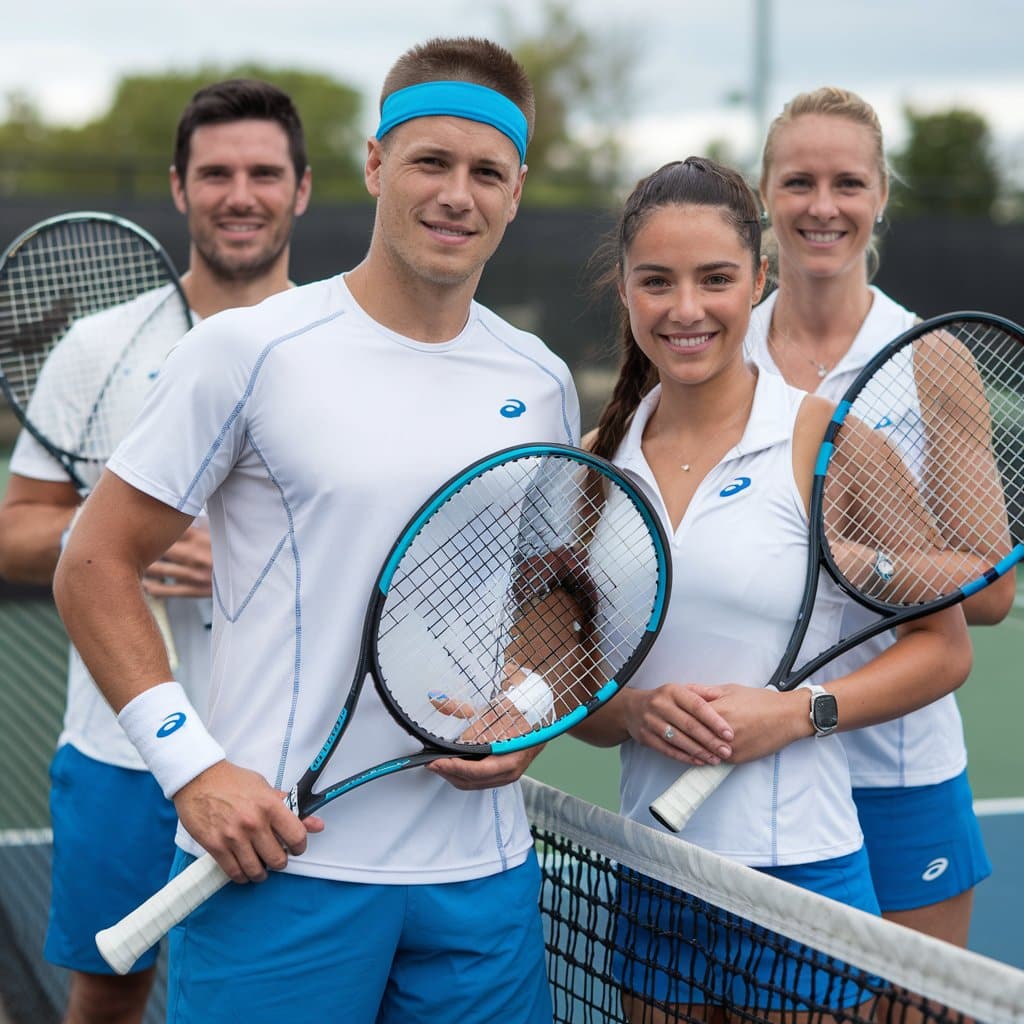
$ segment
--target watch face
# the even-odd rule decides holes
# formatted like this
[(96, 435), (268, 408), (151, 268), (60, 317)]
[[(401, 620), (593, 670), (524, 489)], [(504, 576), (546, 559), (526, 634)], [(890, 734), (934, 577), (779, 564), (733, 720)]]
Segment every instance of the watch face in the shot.
[(837, 703), (835, 696), (829, 693), (825, 693), (814, 696), (812, 716), (814, 725), (818, 731), (823, 732), (834, 730), (838, 724)]

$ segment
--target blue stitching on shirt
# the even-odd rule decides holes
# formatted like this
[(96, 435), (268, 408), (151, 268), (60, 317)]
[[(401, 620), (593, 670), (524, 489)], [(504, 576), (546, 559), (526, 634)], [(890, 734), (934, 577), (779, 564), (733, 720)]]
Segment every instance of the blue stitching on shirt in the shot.
[(257, 577), (256, 581), (239, 606), (237, 612), (233, 615), (229, 613), (221, 597), (216, 577), (214, 575), (213, 584), (214, 595), (221, 611), (227, 621), (236, 623), (275, 563), (278, 556), (288, 538), (287, 532), (279, 541), (271, 556)]
[(479, 324), (502, 345), (517, 355), (531, 363), (554, 380), (558, 386), (561, 396), (562, 417), (566, 438), (566, 443), (573, 446), (576, 442), (568, 419), (567, 408), (567, 395), (564, 383), (554, 371), (544, 365), (538, 360), (517, 348), (508, 341), (497, 335), (482, 319)]
[(771, 862), (773, 866), (778, 866), (778, 817), (779, 777), (781, 765), (781, 752), (777, 752), (773, 755), (771, 817)]
[(295, 650), (292, 695), (274, 788), (282, 789), (290, 742), (294, 726), (297, 703), (301, 682), (301, 642), (302, 638), (301, 615), (301, 561), (295, 535), (293, 514), (282, 487), (253, 438), (247, 430), (246, 438), (265, 469), (270, 480), (279, 491), (288, 522), (287, 538), (290, 538), (295, 569)]
[(508, 865), (502, 833), (499, 797), (499, 793), (498, 789), (491, 789), (492, 803), (492, 809), (495, 827), (495, 836), (497, 852), (501, 861), (501, 870), (506, 872)]
[(257, 377), (271, 351), (283, 342), (291, 340), (344, 315), (345, 310), (339, 310), (321, 319), (273, 340), (267, 344), (258, 357), (251, 372), (247, 385), (241, 397), (225, 421), (185, 492), (176, 506), (178, 511), (182, 511), (192, 492), (196, 487), (218, 450), (222, 446), (232, 424), (241, 414), (254, 390)]
[(901, 717), (897, 721), (898, 742), (899, 786), (906, 786), (906, 770), (907, 766), (906, 749), (906, 736), (905, 717)]

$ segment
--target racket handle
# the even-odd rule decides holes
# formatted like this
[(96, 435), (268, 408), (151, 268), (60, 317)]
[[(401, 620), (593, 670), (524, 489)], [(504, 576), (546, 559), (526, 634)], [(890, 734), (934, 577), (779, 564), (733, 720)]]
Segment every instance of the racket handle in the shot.
[(229, 878), (210, 854), (204, 854), (171, 880), (140, 906), (112, 926), (97, 933), (95, 939), (98, 950), (113, 970), (122, 975), (128, 972), (139, 957), (196, 908), (228, 883)]
[(667, 828), (674, 832), (681, 831), (701, 804), (722, 784), (734, 768), (732, 764), (721, 763), (692, 768), (684, 773), (649, 806), (652, 815)]
[(161, 634), (167, 654), (170, 668), (172, 673), (177, 669), (179, 662), (178, 656), (164, 599), (145, 594), (146, 601), (150, 611), (154, 618)]

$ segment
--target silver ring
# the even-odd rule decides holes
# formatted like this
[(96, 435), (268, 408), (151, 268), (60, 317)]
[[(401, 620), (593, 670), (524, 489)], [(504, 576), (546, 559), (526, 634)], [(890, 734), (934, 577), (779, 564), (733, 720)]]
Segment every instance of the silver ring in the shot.
[(665, 740), (670, 742), (674, 738), (675, 732), (672, 726), (668, 725), (665, 730), (664, 735)]

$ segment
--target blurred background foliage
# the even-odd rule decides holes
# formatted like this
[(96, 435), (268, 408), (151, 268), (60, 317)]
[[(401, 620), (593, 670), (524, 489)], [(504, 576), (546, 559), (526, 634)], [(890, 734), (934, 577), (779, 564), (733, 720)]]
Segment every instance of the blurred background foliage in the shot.
[[(28, 94), (8, 94), (0, 130), (0, 197), (41, 196), (64, 194), (141, 198), (166, 194), (174, 124), (195, 89), (217, 79), (244, 75), (269, 79), (292, 95), (303, 116), (319, 201), (368, 201), (360, 172), (365, 151), (364, 125), (372, 120), (378, 97), (366, 97), (345, 81), (320, 73), (248, 64), (227, 67), (209, 66), (121, 78), (108, 109), (92, 121), (75, 127), (45, 122)], [(526, 195), (528, 205), (608, 207), (631, 186), (621, 129), (634, 109), (633, 71), (639, 59), (631, 40), (597, 34), (580, 19), (566, 0), (547, 0), (539, 26), (524, 30), (510, 6), (496, 9), (501, 37), (529, 72), (537, 94), (537, 131), (529, 151), (530, 185)], [(1024, 218), (1021, 192), (1000, 169), (984, 116), (967, 108), (925, 113), (907, 107), (904, 148), (889, 155), (895, 173), (889, 217), (948, 216), (1018, 220)], [(708, 139), (706, 153), (736, 163), (718, 140)]]

